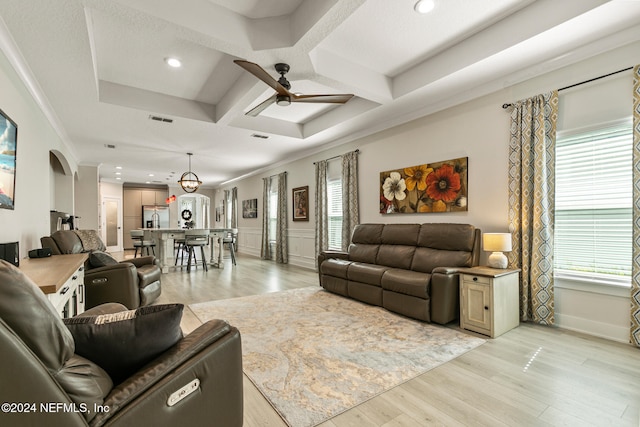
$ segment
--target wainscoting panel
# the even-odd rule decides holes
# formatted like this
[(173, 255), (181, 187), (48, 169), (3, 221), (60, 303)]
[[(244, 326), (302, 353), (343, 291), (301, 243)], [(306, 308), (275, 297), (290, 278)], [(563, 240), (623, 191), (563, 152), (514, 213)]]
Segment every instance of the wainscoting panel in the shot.
[(311, 229), (288, 229), (289, 243), (289, 263), (298, 266), (311, 269), (315, 269), (315, 230)]
[[(290, 264), (310, 269), (315, 269), (315, 230), (303, 229), (288, 229), (289, 262)], [(239, 228), (238, 235), (238, 252), (249, 255), (259, 257), (261, 252), (262, 228)]]

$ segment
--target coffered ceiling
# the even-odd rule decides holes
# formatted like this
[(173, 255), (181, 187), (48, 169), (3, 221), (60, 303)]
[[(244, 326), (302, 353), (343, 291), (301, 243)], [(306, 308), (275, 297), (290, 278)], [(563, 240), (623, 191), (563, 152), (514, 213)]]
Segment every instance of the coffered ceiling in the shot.
[[(423, 16), (414, 11), (414, 0), (37, 0), (1, 0), (0, 5), (0, 46), (33, 92), (79, 164), (98, 165), (102, 181), (174, 184), (188, 166), (187, 152), (193, 152), (192, 169), (209, 188), (229, 180), (316, 152), (439, 110), (640, 39), (640, 0), (435, 0), (435, 10)], [(290, 92), (308, 94), (350, 93), (356, 95), (344, 105), (295, 103), (285, 107), (270, 105), (255, 118), (244, 114), (275, 93), (273, 89), (233, 63), (236, 58), (255, 62), (276, 79), (275, 63), (289, 63)], [(169, 68), (164, 59), (175, 57), (182, 62), (181, 68)]]

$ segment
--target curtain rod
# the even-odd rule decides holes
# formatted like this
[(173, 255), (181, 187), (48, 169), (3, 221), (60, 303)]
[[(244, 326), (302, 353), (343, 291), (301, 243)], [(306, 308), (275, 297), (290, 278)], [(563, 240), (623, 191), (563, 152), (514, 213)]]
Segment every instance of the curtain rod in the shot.
[[(277, 176), (281, 174), (279, 173), (277, 174), (275, 174), (268, 177), (268, 178), (272, 178)], [(287, 174), (287, 171), (285, 171), (281, 173)]]
[[(558, 89), (558, 92), (572, 88), (578, 86), (595, 81), (614, 75), (627, 71), (632, 70), (634, 67), (629, 67), (616, 71), (600, 76), (590, 79), (577, 83)], [(514, 105), (510, 103), (506, 103), (502, 105), (502, 109), (506, 109)]]
[[(343, 156), (341, 155), (337, 155), (332, 157), (331, 157), (327, 159), (324, 160), (327, 161), (341, 157)], [(359, 153), (360, 151), (361, 150), (357, 149), (353, 151), (355, 151), (355, 153)], [(317, 162), (313, 162), (314, 166)]]

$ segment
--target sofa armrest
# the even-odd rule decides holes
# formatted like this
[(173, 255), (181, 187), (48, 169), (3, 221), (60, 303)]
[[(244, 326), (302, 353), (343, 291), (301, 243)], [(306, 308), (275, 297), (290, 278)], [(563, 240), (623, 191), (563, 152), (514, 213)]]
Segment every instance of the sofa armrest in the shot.
[(432, 270), (432, 274), (437, 273), (449, 275), (452, 274), (458, 274), (458, 273), (462, 267), (437, 267)]
[(322, 280), (321, 265), (325, 260), (333, 258), (348, 260), (349, 256), (348, 252), (331, 250), (327, 250), (319, 253), (317, 259), (317, 265), (319, 280), (320, 285), (322, 285)]
[(86, 304), (87, 309), (104, 303), (115, 302), (123, 304), (129, 309), (134, 309), (140, 306), (140, 297), (139, 293), (137, 271), (135, 266), (130, 263), (120, 263), (118, 264), (105, 266), (86, 270), (84, 276)]
[(456, 268), (440, 267), (433, 269), (430, 286), (431, 308), (431, 322), (442, 324), (446, 324), (458, 318), (459, 314), (459, 276), (456, 271)]
[(44, 236), (40, 238), (42, 248), (47, 248), (51, 249), (52, 253), (52, 255), (60, 255), (62, 254), (60, 250), (54, 240), (49, 236)]
[(154, 257), (156, 256), (143, 256), (145, 257), (140, 257), (128, 259), (124, 261), (121, 261), (121, 263), (130, 263), (134, 265), (138, 268), (147, 265), (159, 265), (159, 261)]
[[(119, 425), (134, 425), (136, 420), (144, 419), (148, 425), (161, 426), (175, 425), (175, 420), (179, 419), (185, 425), (202, 425), (203, 419), (210, 425), (241, 426), (243, 413), (243, 386), (241, 341), (239, 331), (222, 320), (212, 320), (202, 325), (131, 377), (114, 388), (105, 400), (104, 404), (110, 411), (97, 414), (91, 425), (95, 427), (103, 425), (113, 416), (117, 416)], [(167, 401), (168, 397), (195, 379), (199, 380), (199, 391), (172, 406), (168, 406)]]

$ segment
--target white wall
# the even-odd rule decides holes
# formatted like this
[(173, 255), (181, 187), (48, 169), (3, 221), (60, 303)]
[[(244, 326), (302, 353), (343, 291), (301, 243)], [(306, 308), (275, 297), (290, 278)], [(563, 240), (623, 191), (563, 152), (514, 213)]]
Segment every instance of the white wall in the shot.
[[(49, 210), (53, 209), (49, 192), (53, 186), (50, 181), (49, 150), (57, 150), (65, 155), (71, 164), (72, 170), (77, 170), (75, 161), (69, 150), (54, 130), (14, 70), (4, 53), (0, 50), (0, 108), (18, 125), (17, 144), (15, 203), (15, 210), (0, 209), (0, 242), (19, 241), (21, 257), (26, 256), (28, 250), (40, 247), (40, 236), (50, 235), (50, 219)], [(73, 191), (73, 184), (71, 180), (70, 187), (64, 191)]]

